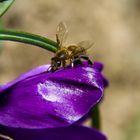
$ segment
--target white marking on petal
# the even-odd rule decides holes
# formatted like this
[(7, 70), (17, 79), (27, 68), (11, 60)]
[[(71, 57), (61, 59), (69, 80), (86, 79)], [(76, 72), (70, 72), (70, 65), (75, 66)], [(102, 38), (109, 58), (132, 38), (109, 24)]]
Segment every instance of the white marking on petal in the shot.
[(56, 93), (56, 89), (55, 85), (50, 84), (52, 85), (48, 87), (50, 88), (48, 90), (45, 82), (45, 84), (40, 83), (39, 85), (38, 83), (38, 94), (42, 96), (43, 98), (44, 99), (48, 101), (55, 102), (60, 102), (60, 98), (58, 94), (54, 94), (55, 91)]
[(88, 81), (92, 83), (94, 82), (95, 87), (99, 87), (96, 81), (95, 76), (96, 72), (93, 68), (89, 67), (85, 67), (87, 68), (82, 68), (88, 73), (84, 74), (84, 75), (88, 77)]

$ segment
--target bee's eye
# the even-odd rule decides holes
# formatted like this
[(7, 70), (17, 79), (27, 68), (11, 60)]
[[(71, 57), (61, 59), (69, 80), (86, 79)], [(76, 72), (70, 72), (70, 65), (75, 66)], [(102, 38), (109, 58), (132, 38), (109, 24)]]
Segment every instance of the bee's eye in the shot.
[(60, 64), (62, 63), (59, 61), (57, 61), (58, 66)]

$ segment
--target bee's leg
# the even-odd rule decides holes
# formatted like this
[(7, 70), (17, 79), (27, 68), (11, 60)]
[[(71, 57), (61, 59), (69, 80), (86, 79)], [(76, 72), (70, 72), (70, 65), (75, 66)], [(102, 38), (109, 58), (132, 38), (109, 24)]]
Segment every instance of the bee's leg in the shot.
[(71, 65), (72, 69), (74, 66), (74, 62), (72, 62)]
[(50, 66), (47, 70), (47, 72), (55, 72), (57, 70), (56, 67)]
[(64, 60), (62, 60), (62, 67), (65, 68), (66, 66), (66, 61)]
[(70, 64), (73, 69), (74, 65), (73, 59), (70, 59)]
[(90, 60), (88, 56), (84, 55), (82, 55), (79, 57), (88, 61), (88, 64), (92, 65), (93, 64), (91, 60)]
[(53, 67), (51, 66), (47, 69), (47, 73), (48, 72), (52, 71)]
[(75, 57), (73, 60), (73, 65), (82, 64), (82, 60), (81, 62), (80, 57)]
[(47, 70), (47, 72), (56, 72), (54, 71), (58, 70), (58, 66), (54, 65), (51, 65)]

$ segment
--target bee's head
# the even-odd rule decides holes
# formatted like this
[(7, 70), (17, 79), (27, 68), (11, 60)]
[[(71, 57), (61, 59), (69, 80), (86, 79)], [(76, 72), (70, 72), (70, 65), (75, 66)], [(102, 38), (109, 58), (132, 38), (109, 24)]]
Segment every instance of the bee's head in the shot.
[(52, 67), (60, 67), (61, 66), (61, 62), (60, 59), (56, 58), (58, 57), (55, 57), (51, 58), (51, 63)]

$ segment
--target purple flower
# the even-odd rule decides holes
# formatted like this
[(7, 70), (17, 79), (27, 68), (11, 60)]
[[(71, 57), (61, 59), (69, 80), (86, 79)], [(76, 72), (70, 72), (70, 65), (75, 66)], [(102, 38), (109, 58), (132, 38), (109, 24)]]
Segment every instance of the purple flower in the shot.
[(59, 128), (51, 129), (26, 129), (12, 128), (1, 126), (0, 128), (0, 132), (4, 135), (6, 135), (10, 137), (15, 140), (107, 140), (106, 137), (95, 129), (82, 126), (75, 125), (71, 125), (71, 126)]
[(97, 130), (77, 125), (72, 125), (76, 122), (89, 112), (90, 109), (100, 101), (103, 95), (104, 88), (107, 84), (107, 80), (102, 76), (101, 72), (103, 65), (99, 63), (95, 62), (93, 66), (91, 66), (86, 63), (76, 66), (72, 68), (67, 67), (67, 68), (59, 70), (53, 73), (47, 71), (50, 65), (44, 65), (30, 71), (22, 75), (15, 80), (8, 83), (4, 85), (0, 86), (0, 122), (1, 126), (0, 133), (11, 136), (17, 140), (27, 139), (40, 140), (38, 139), (44, 140), (48, 139), (55, 140), (62, 140), (62, 138), (68, 140), (82, 139), (93, 140), (106, 140), (106, 138), (100, 133)]

